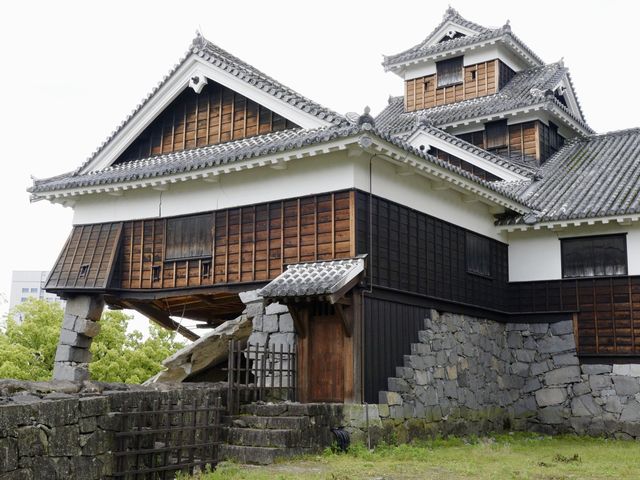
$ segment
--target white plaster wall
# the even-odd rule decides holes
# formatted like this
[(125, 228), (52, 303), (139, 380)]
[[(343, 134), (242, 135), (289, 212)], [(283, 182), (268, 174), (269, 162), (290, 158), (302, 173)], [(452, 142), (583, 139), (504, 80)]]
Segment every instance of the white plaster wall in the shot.
[[(494, 219), (487, 205), (481, 202), (468, 203), (463, 201), (461, 194), (453, 190), (433, 190), (428, 180), (417, 174), (404, 176), (396, 174), (396, 168), (382, 158), (375, 156), (372, 160), (372, 191), (374, 195), (389, 199), (435, 217), (501, 241), (505, 241), (505, 236), (497, 232), (494, 226)], [(355, 173), (355, 185), (358, 189), (369, 192), (369, 156), (363, 156), (356, 166)]]
[[(171, 216), (227, 208), (338, 190), (354, 188), (369, 192), (369, 153), (350, 158), (345, 151), (291, 161), (286, 170), (276, 170), (266, 167), (220, 175), (218, 183), (207, 183), (201, 180), (184, 182), (171, 185), (168, 190), (161, 192), (149, 188), (127, 191), (120, 198), (105, 194), (79, 197), (74, 209), (74, 224), (94, 223)], [(459, 193), (452, 190), (432, 190), (428, 181), (419, 175), (402, 176), (396, 173), (396, 168), (381, 157), (374, 157), (372, 161), (373, 180), (372, 185), (374, 194), (405, 205), (438, 218), (502, 241), (506, 236), (497, 232), (487, 205), (480, 202), (465, 203)]]
[(563, 228), (556, 231), (545, 229), (509, 233), (506, 238), (509, 245), (509, 281), (524, 281), (562, 279), (560, 239), (582, 236), (621, 233), (627, 233), (628, 274), (633, 275), (640, 275), (640, 225), (634, 224), (626, 226), (616, 224), (612, 225), (599, 225)]
[(286, 170), (276, 170), (269, 167), (258, 168), (220, 175), (217, 183), (208, 183), (202, 180), (180, 182), (169, 186), (168, 190), (161, 192), (149, 188), (127, 191), (120, 197), (114, 197), (106, 194), (79, 197), (74, 209), (74, 224), (95, 223), (144, 218), (172, 216), (226, 208), (349, 188), (353, 187), (353, 162), (346, 162), (346, 153), (334, 153), (327, 155), (306, 158), (288, 162)]

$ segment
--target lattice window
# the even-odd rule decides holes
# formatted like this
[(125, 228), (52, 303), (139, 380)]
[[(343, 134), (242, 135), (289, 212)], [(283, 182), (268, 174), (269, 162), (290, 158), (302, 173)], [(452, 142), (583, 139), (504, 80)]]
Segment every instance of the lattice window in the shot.
[(463, 57), (462, 56), (436, 62), (437, 76), (437, 87), (443, 87), (460, 83), (463, 81)]
[(619, 235), (606, 235), (575, 238), (561, 239), (562, 263), (562, 274), (564, 278), (627, 275), (627, 257), (626, 234)]

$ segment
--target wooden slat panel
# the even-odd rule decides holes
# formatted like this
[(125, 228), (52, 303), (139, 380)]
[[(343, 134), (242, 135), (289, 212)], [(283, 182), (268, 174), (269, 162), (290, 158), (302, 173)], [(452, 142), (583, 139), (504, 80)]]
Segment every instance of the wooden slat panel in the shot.
[(296, 124), (217, 83), (210, 80), (199, 95), (190, 88), (186, 88), (140, 135), (115, 162), (117, 164), (141, 158), (229, 141), (291, 128), (300, 128)]
[(115, 264), (116, 255), (122, 232), (122, 222), (118, 223), (75, 226), (53, 268), (45, 288), (49, 291), (107, 289)]
[[(353, 256), (355, 249), (353, 192), (346, 191), (229, 209), (172, 219), (125, 222), (118, 274), (120, 288), (128, 289), (151, 288), (168, 288), (269, 280), (279, 275), (285, 264), (319, 259), (342, 258)], [(195, 235), (191, 219), (198, 219), (198, 231), (211, 232), (204, 244), (202, 236)], [(201, 266), (204, 261), (211, 262), (212, 274), (203, 279)], [(161, 268), (158, 281), (152, 281), (154, 266)], [(184, 260), (191, 259), (188, 267)], [(167, 232), (167, 224), (172, 226)]]

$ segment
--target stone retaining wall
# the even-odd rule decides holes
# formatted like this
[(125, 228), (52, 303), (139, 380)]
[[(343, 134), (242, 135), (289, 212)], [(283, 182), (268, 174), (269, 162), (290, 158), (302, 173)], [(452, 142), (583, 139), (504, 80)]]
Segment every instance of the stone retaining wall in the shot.
[(0, 480), (53, 480), (58, 479), (93, 480), (109, 478), (113, 467), (113, 451), (115, 444), (115, 434), (120, 426), (115, 413), (120, 410), (124, 402), (135, 402), (141, 398), (162, 400), (169, 398), (186, 402), (212, 389), (224, 391), (224, 386), (209, 384), (170, 386), (150, 388), (135, 386), (96, 384), (88, 382), (82, 384), (67, 382), (24, 382), (4, 380), (0, 382)]
[(508, 429), (532, 430), (547, 433), (573, 432), (578, 434), (605, 435), (620, 438), (640, 438), (640, 365), (580, 364), (577, 354), (571, 321), (529, 324), (503, 324), (489, 320), (432, 311), (419, 335), (419, 343), (411, 345), (411, 354), (404, 357), (404, 366), (397, 367), (397, 376), (388, 380), (388, 392), (380, 392), (379, 417), (401, 423), (407, 419), (421, 419), (428, 429), (457, 433), (478, 433)]

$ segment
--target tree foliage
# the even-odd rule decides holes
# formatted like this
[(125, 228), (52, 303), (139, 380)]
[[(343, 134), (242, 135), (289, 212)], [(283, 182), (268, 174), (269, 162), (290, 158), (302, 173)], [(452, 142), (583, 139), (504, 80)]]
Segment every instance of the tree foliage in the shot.
[[(91, 348), (93, 359), (89, 366), (92, 379), (98, 381), (132, 383), (140, 383), (159, 372), (162, 368), (161, 361), (184, 345), (173, 341), (174, 334), (154, 325), (150, 325), (150, 336), (145, 339), (139, 331), (127, 332), (128, 323), (133, 317), (120, 311), (106, 311), (100, 320), (101, 331), (94, 339)], [(0, 378), (12, 378), (24, 380), (50, 380), (64, 311), (57, 303), (34, 299), (29, 299), (10, 312), (6, 320), (6, 328), (0, 332)], [(13, 320), (14, 314), (19, 314), (23, 319), (20, 324)]]

